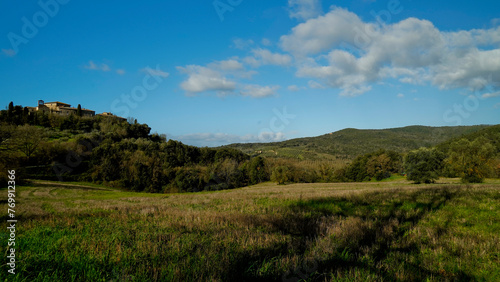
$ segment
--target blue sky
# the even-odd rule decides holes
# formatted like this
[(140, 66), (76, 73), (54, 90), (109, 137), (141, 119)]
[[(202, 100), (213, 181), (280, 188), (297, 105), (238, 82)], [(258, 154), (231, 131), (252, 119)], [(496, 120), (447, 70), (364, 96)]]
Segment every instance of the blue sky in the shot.
[(60, 101), (101, 112), (111, 112), (149, 124), (153, 131), (192, 145), (213, 146), (238, 142), (265, 142), (320, 135), (346, 128), (386, 128), (413, 125), (445, 126), (500, 123), (500, 1), (420, 1), (400, 0), (376, 1), (364, 0), (342, 1), (298, 0), (281, 1), (239, 0), (193, 1), (104, 1), (42, 0), (19, 4), (14, 1), (2, 1), (0, 23), (0, 105), (6, 106), (10, 101), (25, 106), (36, 106), (37, 100)]

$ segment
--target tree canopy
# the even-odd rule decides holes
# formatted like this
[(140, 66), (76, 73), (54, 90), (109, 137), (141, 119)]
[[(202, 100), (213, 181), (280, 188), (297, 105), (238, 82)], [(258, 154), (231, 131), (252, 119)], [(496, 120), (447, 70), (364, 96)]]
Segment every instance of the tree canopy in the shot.
[(407, 179), (413, 181), (417, 184), (422, 183), (431, 183), (438, 179), (440, 175), (444, 165), (444, 161), (445, 155), (437, 149), (433, 148), (432, 149), (426, 148), (420, 148), (420, 149), (411, 151), (407, 154), (404, 161), (404, 165), (405, 171), (407, 175)]

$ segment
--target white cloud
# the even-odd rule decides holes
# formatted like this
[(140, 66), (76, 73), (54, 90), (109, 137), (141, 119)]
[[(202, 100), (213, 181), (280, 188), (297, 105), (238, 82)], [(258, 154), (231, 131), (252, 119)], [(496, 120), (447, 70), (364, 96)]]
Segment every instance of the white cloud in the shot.
[(258, 136), (259, 143), (260, 142), (277, 142), (286, 140), (286, 137), (284, 133), (282, 132), (276, 132), (264, 131), (266, 132), (261, 132)]
[(250, 78), (258, 72), (251, 70), (246, 70), (242, 63), (237, 60), (239, 59), (235, 57), (230, 59), (221, 61), (214, 61), (206, 66), (194, 65), (190, 65), (183, 67), (176, 67), (180, 72), (188, 75), (187, 79), (180, 84), (181, 88), (186, 91), (188, 95), (192, 95), (204, 92), (215, 92), (220, 96), (224, 96), (229, 94), (236, 93), (246, 96), (257, 98), (275, 95), (280, 86), (262, 86), (251, 84), (239, 83), (237, 79), (252, 79)]
[(170, 75), (168, 72), (162, 71), (157, 65), (156, 69), (153, 69), (149, 67), (144, 67), (146, 68), (141, 69), (141, 71), (147, 73), (152, 76), (163, 77), (161, 78), (166, 78)]
[(261, 45), (268, 46), (272, 45), (271, 41), (269, 39), (265, 38), (263, 38), (261, 42), (263, 44)]
[(396, 96), (399, 98), (403, 98), (406, 96), (404, 94), (400, 93)]
[(258, 48), (260, 49), (253, 49), (252, 52), (254, 56), (252, 57), (246, 57), (245, 60), (246, 63), (254, 67), (258, 67), (262, 65), (273, 65), (286, 66), (290, 65), (292, 61), (292, 57), (290, 55), (286, 54), (273, 53), (266, 49)]
[(290, 34), (282, 36), (280, 41), (282, 49), (293, 54), (296, 58), (298, 77), (312, 78), (329, 87), (342, 89), (341, 95), (352, 96), (359, 95), (371, 89), (371, 84), (379, 82), (386, 78), (394, 78), (403, 83), (412, 84), (423, 84), (430, 83), (442, 89), (457, 88), (466, 88), (472, 91), (482, 90), (489, 85), (496, 89), (500, 89), (500, 27), (486, 30), (476, 30), (452, 32), (443, 32), (436, 28), (430, 21), (410, 18), (391, 24), (382, 25), (362, 21), (357, 15), (342, 8), (334, 8), (328, 13), (300, 24), (293, 28)]
[(308, 82), (308, 86), (313, 89), (324, 89), (325, 87), (321, 84), (315, 81), (311, 80)]
[[(450, 32), (440, 31), (431, 21), (414, 18), (408, 18), (398, 22), (388, 23), (377, 22), (377, 19), (363, 20), (357, 15), (345, 9), (332, 6), (331, 10), (324, 15), (313, 7), (321, 7), (319, 1), (289, 0), (291, 16), (307, 20), (292, 28), (288, 34), (281, 36), (279, 45), (281, 52), (257, 47), (252, 40), (234, 39), (233, 47), (248, 51), (249, 55), (241, 59), (234, 57), (227, 60), (213, 63), (201, 68), (208, 68), (202, 76), (201, 69), (188, 71), (190, 81), (183, 82), (183, 88), (194, 90), (213, 89), (243, 93), (258, 92), (232, 80), (238, 78), (250, 78), (257, 73), (244, 70), (248, 66), (255, 68), (265, 65), (296, 67), (295, 76), (309, 80), (309, 88), (319, 89), (328, 87), (341, 90), (340, 94), (346, 96), (356, 96), (371, 90), (373, 84), (382, 84), (386, 79), (397, 80), (401, 83), (419, 85), (433, 85), (441, 89), (463, 88), (472, 91), (482, 91), (489, 90), (485, 97), (500, 90), (500, 28), (461, 30)], [(205, 83), (194, 83), (202, 81), (202, 77), (210, 77)], [(268, 45), (270, 41), (262, 39), (262, 45)]]
[(441, 63), (437, 65), (431, 70), (434, 73), (432, 83), (442, 89), (457, 88), (466, 88), (472, 91), (479, 91), (490, 85), (497, 87), (500, 82), (500, 49), (490, 50), (480, 50), (474, 47), (469, 50), (464, 54), (464, 52), (452, 51), (448, 52), (441, 58)]
[(116, 73), (120, 75), (124, 75), (125, 74), (125, 70), (123, 69), (118, 69), (117, 68)]
[(177, 67), (178, 70), (188, 75), (188, 79), (181, 83), (181, 88), (190, 94), (194, 94), (209, 91), (214, 91), (220, 95), (226, 95), (236, 89), (236, 82), (233, 81), (224, 76), (221, 72), (210, 68), (197, 65), (189, 65), (185, 67)]
[(244, 69), (243, 64), (238, 61), (235, 59), (228, 59), (230, 60), (220, 61), (214, 62), (208, 65), (208, 67), (213, 68), (219, 69), (223, 71), (233, 71), (240, 70)]
[(108, 65), (103, 63), (102, 64), (98, 64), (94, 63), (91, 59), (91, 61), (89, 61), (88, 65), (84, 65), (85, 70), (86, 69), (93, 70), (104, 71), (106, 72), (111, 70), (111, 69)]
[(291, 85), (286, 88), (290, 91), (296, 92), (300, 90), (300, 88), (296, 85)]
[(282, 36), (280, 42), (283, 50), (297, 55), (314, 54), (324, 51), (331, 50), (331, 48), (344, 42), (354, 45), (354, 40), (357, 30), (365, 30), (366, 24), (362, 22), (360, 18), (355, 14), (341, 8), (337, 8), (322, 16), (317, 17), (300, 24), (293, 28), (291, 34)]
[(496, 91), (498, 92), (488, 93), (486, 93), (482, 95), (482, 98), (491, 98), (500, 96), (500, 91)]
[(15, 56), (16, 54), (15, 50), (11, 49), (2, 49), (2, 51), (6, 56), (11, 57)]
[(288, 2), (289, 10), (289, 14), (290, 18), (295, 18), (301, 20), (307, 20), (311, 18), (317, 17), (323, 13), (321, 4), (321, 0), (289, 0)]
[(250, 134), (242, 136), (238, 135), (223, 133), (198, 133), (188, 134), (177, 136), (173, 136), (173, 138), (180, 141), (191, 145), (202, 146), (218, 146), (230, 144), (235, 143), (245, 143), (268, 142), (276, 142), (286, 140), (285, 134), (281, 132), (262, 132), (258, 135)]
[(251, 79), (253, 75), (257, 74), (257, 72), (252, 70), (246, 70), (244, 66), (236, 56), (227, 60), (219, 61), (215, 61), (207, 65), (207, 68), (217, 71), (224, 75), (241, 78)]
[(247, 40), (239, 38), (234, 38), (233, 41), (232, 47), (237, 49), (244, 50), (249, 49), (253, 44), (254, 46), (254, 41), (249, 39)]
[(249, 96), (255, 98), (260, 98), (277, 95), (276, 91), (281, 87), (277, 86), (268, 86), (250, 85), (246, 85), (242, 87), (241, 94), (244, 96)]

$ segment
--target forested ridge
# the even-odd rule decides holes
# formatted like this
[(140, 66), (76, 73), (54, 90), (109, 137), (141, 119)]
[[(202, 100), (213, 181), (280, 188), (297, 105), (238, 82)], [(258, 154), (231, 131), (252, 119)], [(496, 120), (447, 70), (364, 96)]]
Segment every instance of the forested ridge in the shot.
[(357, 129), (349, 128), (315, 137), (309, 137), (292, 139), (280, 142), (263, 143), (232, 144), (224, 147), (227, 147), (239, 149), (248, 154), (259, 154), (270, 157), (284, 157), (302, 159), (306, 160), (309, 159), (313, 160), (326, 158), (351, 160), (361, 155), (370, 153), (381, 149), (395, 151), (403, 153), (422, 147), (428, 147), (437, 145), (455, 138), (476, 132), (491, 126), (488, 125), (476, 125), (471, 126), (432, 127), (428, 126), (409, 126), (400, 128), (382, 129)]

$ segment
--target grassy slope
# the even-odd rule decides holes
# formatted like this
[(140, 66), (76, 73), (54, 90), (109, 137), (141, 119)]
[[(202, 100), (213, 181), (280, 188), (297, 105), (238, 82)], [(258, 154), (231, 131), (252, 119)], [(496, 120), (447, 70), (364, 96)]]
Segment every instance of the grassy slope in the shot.
[(372, 130), (346, 129), (320, 136), (294, 139), (281, 142), (267, 143), (233, 144), (227, 146), (239, 149), (248, 154), (253, 154), (260, 150), (264, 156), (273, 157), (287, 157), (303, 159), (319, 160), (340, 158), (347, 159), (352, 159), (359, 155), (372, 152), (381, 149), (393, 150), (399, 152), (404, 152), (421, 147), (433, 146), (454, 138), (480, 130), (489, 127), (485, 125), (477, 126), (436, 127), (416, 126), (412, 126), (400, 128)]
[[(16, 208), (19, 222), (17, 242), (18, 273), (12, 281), (67, 281), (72, 280), (117, 281), (132, 280), (145, 281), (162, 280), (185, 281), (218, 280), (232, 281), (306, 279), (316, 281), (335, 279), (379, 280), (384, 279), (424, 280), (461, 279), (500, 280), (500, 182), (469, 186), (460, 185), (454, 180), (446, 184), (416, 186), (399, 179), (391, 182), (377, 183), (321, 184), (298, 184), (283, 186), (266, 183), (246, 188), (207, 193), (162, 195), (130, 193), (94, 186), (57, 186), (50, 184), (36, 184), (29, 187), (18, 187)], [(7, 273), (4, 264), (0, 272), (0, 280), (5, 280)], [(3, 231), (1, 241), (5, 244), (7, 234)], [(6, 211), (6, 202), (1, 202), (0, 209)]]

